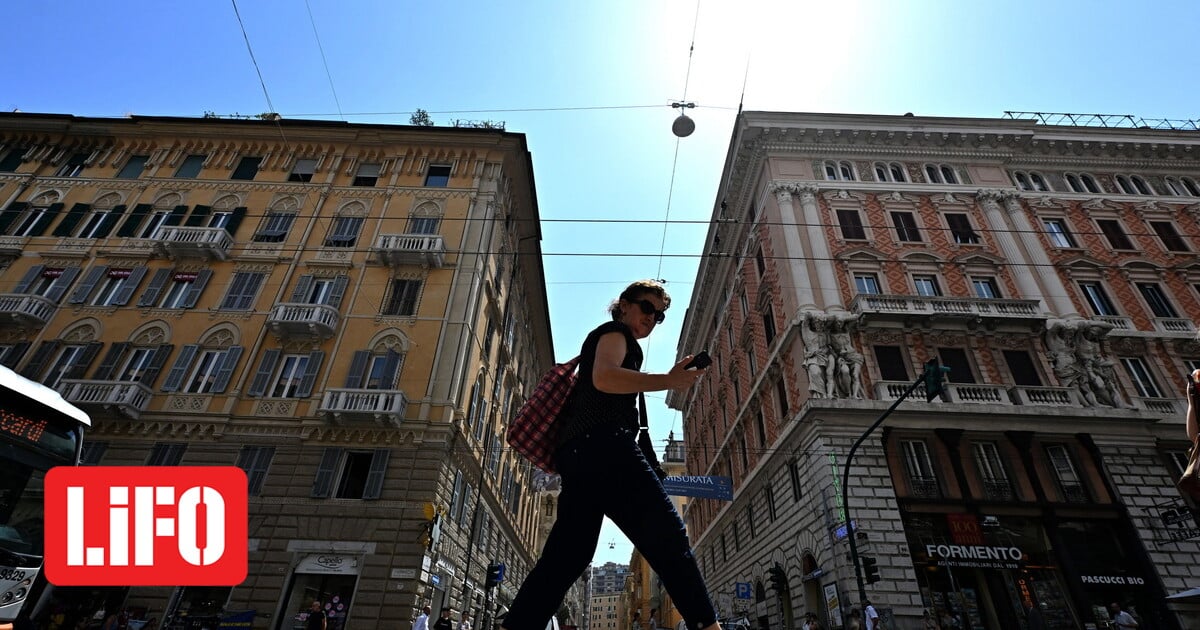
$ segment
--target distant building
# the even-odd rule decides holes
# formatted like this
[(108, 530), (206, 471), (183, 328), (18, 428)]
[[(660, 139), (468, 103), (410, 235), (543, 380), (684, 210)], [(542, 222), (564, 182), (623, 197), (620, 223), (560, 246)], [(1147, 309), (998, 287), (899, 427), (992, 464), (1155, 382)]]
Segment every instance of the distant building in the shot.
[(590, 614), (589, 618), (590, 630), (629, 630), (628, 624), (624, 620), (626, 616), (624, 606), (622, 605), (623, 593), (615, 593), (593, 594), (590, 603)]
[(629, 565), (618, 564), (611, 562), (598, 566), (593, 565), (591, 572), (593, 595), (619, 593), (624, 590), (625, 580), (629, 573)]
[[(1200, 141), (1194, 120), (1178, 126), (1123, 117), (1057, 116), (995, 119), (745, 112), (737, 118), (678, 354), (709, 350), (716, 363), (697, 387), (667, 397), (683, 413), (689, 473), (733, 476), (734, 501), (693, 500), (686, 515), (706, 577), (724, 616), (745, 611), (754, 627), (795, 628), (808, 611), (835, 629), (860, 598), (850, 554), (841, 480), (850, 446), (921, 374), (929, 358), (951, 369), (944, 395), (928, 403), (921, 387), (860, 448), (850, 470), (848, 499), (861, 556), (877, 575), (864, 590), (895, 628), (917, 628), (925, 610), (959, 616), (975, 628), (1019, 628), (1030, 605), (1044, 605), (1050, 627), (1099, 627), (1109, 620), (1103, 607), (1115, 601), (1135, 610), (1144, 628), (1200, 627), (1195, 601), (1165, 598), (1195, 586), (1199, 527), (1195, 507), (1174, 488), (1185, 451), (1183, 374), (1200, 366), (1195, 323), (1200, 317)], [(736, 584), (749, 584), (748, 600), (731, 596)]]

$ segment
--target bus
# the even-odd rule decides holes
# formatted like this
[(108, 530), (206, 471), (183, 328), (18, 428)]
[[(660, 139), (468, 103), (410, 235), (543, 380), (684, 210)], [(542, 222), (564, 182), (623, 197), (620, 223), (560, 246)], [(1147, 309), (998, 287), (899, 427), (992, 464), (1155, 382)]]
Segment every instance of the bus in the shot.
[(30, 606), (45, 585), (41, 572), (43, 564), (43, 481), (48, 470), (55, 466), (76, 465), (80, 460), (84, 430), (92, 424), (87, 414), (64, 400), (56, 391), (20, 376), (8, 368), (0, 366), (0, 630), (11, 624), (26, 605)]

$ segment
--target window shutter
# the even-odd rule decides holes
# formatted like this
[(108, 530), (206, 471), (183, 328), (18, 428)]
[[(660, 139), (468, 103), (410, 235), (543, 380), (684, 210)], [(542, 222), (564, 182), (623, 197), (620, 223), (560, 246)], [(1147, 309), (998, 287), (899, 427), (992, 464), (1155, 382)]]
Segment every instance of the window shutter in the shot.
[(389, 349), (386, 356), (380, 389), (386, 390), (395, 388), (395, 386), (402, 355), (394, 350)]
[(49, 206), (47, 210), (37, 222), (30, 230), (30, 236), (42, 236), (45, 231), (66, 205), (62, 203), (56, 203)]
[(45, 268), (45, 265), (35, 265), (29, 269), (15, 287), (14, 292), (17, 293), (26, 293), (31, 285), (33, 284), (42, 273)]
[(122, 306), (128, 304), (130, 298), (145, 276), (148, 268), (140, 266), (131, 271), (130, 275), (125, 281), (114, 297), (113, 305)]
[(318, 374), (324, 355), (324, 351), (315, 351), (310, 353), (305, 373), (302, 378), (297, 393), (297, 397), (302, 398), (306, 398), (310, 396)]
[(0, 362), (3, 365), (11, 369), (15, 369), (16, 365), (23, 356), (31, 344), (28, 342), (18, 342), (11, 347), (4, 354), (3, 358)]
[(356, 389), (361, 388), (364, 380), (367, 363), (371, 355), (370, 351), (356, 351), (353, 355), (350, 369), (345, 382), (345, 387), (349, 389)]
[(108, 236), (127, 208), (127, 205), (118, 205), (113, 207), (108, 211), (98, 227), (94, 238), (104, 238)]
[(180, 225), (188, 211), (188, 206), (184, 205), (179, 205), (174, 208), (163, 221), (162, 226), (176, 226)]
[(196, 279), (191, 284), (184, 297), (183, 308), (190, 308), (194, 307), (210, 278), (212, 274), (211, 270), (206, 269), (199, 272)]
[(25, 202), (14, 202), (2, 213), (0, 213), (0, 234), (4, 234), (15, 220), (28, 208), (29, 204)]
[(314, 277), (311, 275), (303, 275), (299, 280), (294, 290), (290, 301), (294, 303), (301, 303), (305, 301), (305, 297), (308, 293), (312, 285)]
[(211, 213), (211, 206), (197, 205), (192, 211), (184, 224), (186, 226), (198, 227), (204, 225), (206, 217)]
[(72, 379), (82, 379), (102, 347), (104, 343), (96, 342), (87, 344), (77, 363), (65, 374), (65, 378)]
[(253, 379), (249, 393), (250, 397), (261, 397), (268, 384), (272, 374), (280, 358), (281, 351), (277, 349), (270, 349), (265, 352), (258, 371)]
[(39, 380), (38, 376), (40, 375), (50, 357), (60, 346), (60, 341), (45, 341), (40, 344), (30, 361), (20, 373), (23, 376), (32, 380)]
[(329, 497), (337, 464), (341, 457), (342, 449), (334, 447), (325, 447), (322, 457), (314, 482), (311, 495), (314, 498), (327, 498)]
[(348, 285), (348, 276), (339, 274), (336, 278), (331, 292), (327, 300), (327, 304), (335, 308), (340, 308), (341, 303)]
[(158, 269), (155, 273), (146, 289), (140, 297), (137, 303), (137, 307), (155, 307), (160, 297), (163, 289), (173, 273), (173, 269)]
[(168, 374), (164, 383), (161, 389), (165, 392), (171, 392), (178, 391), (181, 387), (183, 381), (200, 346), (195, 344), (190, 344), (184, 346)]
[(119, 342), (113, 344), (93, 376), (94, 380), (104, 381), (110, 380), (118, 362), (119, 362), (131, 344), (127, 342)]
[(76, 226), (85, 214), (90, 211), (90, 204), (76, 203), (54, 230), (51, 236), (65, 237), (69, 237)]
[(373, 453), (370, 469), (367, 478), (362, 497), (364, 500), (369, 499), (376, 499), (380, 498), (390, 452), (388, 449), (375, 449)]
[(151, 360), (149, 367), (143, 373), (137, 382), (152, 388), (157, 377), (174, 347), (174, 344), (160, 344)]
[(90, 269), (84, 279), (69, 299), (68, 303), (77, 304), (85, 302), (92, 291), (109, 268), (105, 266), (98, 266)]
[(226, 352), (222, 362), (215, 376), (214, 382), (211, 393), (223, 393), (226, 389), (231, 378), (232, 373), (244, 349), (240, 346), (232, 346)]
[(138, 204), (126, 219), (117, 232), (117, 236), (122, 237), (131, 237), (135, 235), (143, 219), (154, 207), (150, 204)]
[(246, 207), (236, 207), (232, 212), (225, 229), (231, 236), (235, 236), (237, 230), (246, 215), (247, 209)]
[(64, 269), (63, 273), (53, 284), (50, 288), (45, 297), (56, 303), (60, 300), (70, 286), (78, 275), (80, 271), (80, 267), (69, 267)]

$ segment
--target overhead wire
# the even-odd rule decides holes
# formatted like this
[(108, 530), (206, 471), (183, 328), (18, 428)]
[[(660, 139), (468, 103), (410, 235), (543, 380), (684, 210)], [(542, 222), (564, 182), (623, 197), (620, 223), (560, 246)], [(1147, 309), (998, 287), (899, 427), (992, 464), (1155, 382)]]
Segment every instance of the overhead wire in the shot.
[[(254, 67), (266, 100), (270, 113), (275, 113), (276, 111), (270, 96), (260, 67), (257, 61), (241, 15), (236, 0), (231, 0), (234, 12), (248, 51), (251, 60)], [(291, 148), (278, 117), (274, 117), (274, 121), (285, 146), (290, 152)]]
[(320, 37), (310, 5), (309, 0), (305, 0), (305, 4), (310, 21), (319, 51), (321, 56), (325, 71), (338, 112), (339, 117), (345, 120), (337, 93)]

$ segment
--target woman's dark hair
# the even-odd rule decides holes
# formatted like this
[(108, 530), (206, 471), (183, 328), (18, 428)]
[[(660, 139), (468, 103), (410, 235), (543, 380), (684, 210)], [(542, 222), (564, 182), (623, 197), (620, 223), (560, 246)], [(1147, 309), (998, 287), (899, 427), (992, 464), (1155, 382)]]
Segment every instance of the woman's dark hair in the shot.
[(619, 321), (621, 313), (619, 304), (622, 299), (629, 302), (637, 300), (648, 294), (653, 294), (664, 302), (664, 311), (670, 307), (671, 299), (663, 285), (654, 280), (638, 280), (629, 285), (609, 307), (610, 315), (614, 321)]

